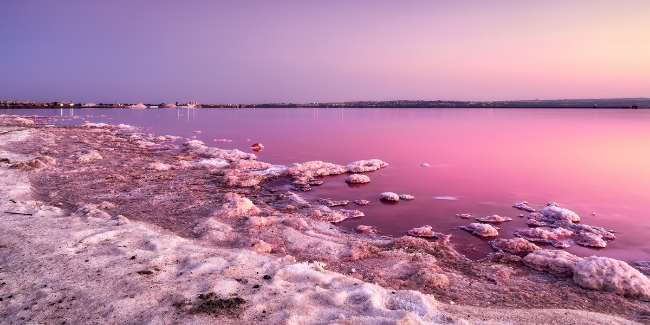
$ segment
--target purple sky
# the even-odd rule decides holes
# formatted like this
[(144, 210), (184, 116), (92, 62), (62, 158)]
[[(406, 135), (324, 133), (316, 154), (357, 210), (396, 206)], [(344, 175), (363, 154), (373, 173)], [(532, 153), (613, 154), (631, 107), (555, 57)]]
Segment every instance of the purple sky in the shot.
[(433, 100), (488, 100), (627, 97), (650, 97), (650, 0), (603, 1), (599, 0), (493, 1), (478, 0), (452, 1), (269, 1), (163, 0), (149, 1), (127, 0), (96, 1), (82, 0), (1, 0), (0, 5), (0, 100), (99, 102), (166, 102), (239, 103), (414, 99)]

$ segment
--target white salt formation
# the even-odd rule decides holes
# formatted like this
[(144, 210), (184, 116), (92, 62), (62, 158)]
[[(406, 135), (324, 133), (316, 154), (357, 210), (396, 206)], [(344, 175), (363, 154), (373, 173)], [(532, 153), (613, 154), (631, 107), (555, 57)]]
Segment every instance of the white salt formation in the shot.
[(514, 204), (513, 207), (518, 209), (530, 212), (534, 212), (536, 211), (534, 208), (530, 207), (528, 202), (527, 201), (523, 201), (523, 202)]
[(467, 231), (471, 232), (476, 235), (483, 237), (491, 237), (498, 236), (498, 230), (494, 227), (488, 224), (476, 223), (471, 223), (470, 225), (466, 226), (461, 226), (460, 228)]
[(415, 197), (411, 195), (405, 194), (401, 194), (403, 195), (399, 195), (399, 199), (407, 201), (410, 201), (415, 199)]
[(562, 276), (573, 276), (573, 270), (577, 262), (581, 260), (581, 258), (561, 250), (539, 250), (534, 252), (533, 252), (524, 257), (524, 263), (528, 266), (536, 270)]
[(538, 246), (522, 238), (515, 238), (511, 239), (498, 239), (490, 241), (490, 245), (497, 251), (502, 251), (514, 254), (529, 253), (536, 251), (541, 249)]
[(365, 206), (365, 205), (369, 205), (371, 202), (367, 200), (359, 199), (361, 200), (356, 200), (352, 203), (354, 203), (358, 205)]
[(345, 177), (345, 181), (348, 183), (355, 184), (365, 184), (370, 182), (370, 178), (368, 176), (364, 175), (357, 174), (353, 174)]
[(103, 159), (103, 157), (96, 151), (91, 151), (91, 152), (79, 156), (76, 160), (77, 163), (88, 163), (99, 160)]
[(342, 206), (350, 204), (348, 200), (334, 201), (328, 198), (320, 198), (316, 201), (319, 203), (325, 205), (329, 207)]
[(556, 220), (567, 220), (573, 222), (580, 222), (580, 217), (576, 213), (568, 209), (562, 208), (558, 204), (554, 202), (550, 202), (545, 208), (540, 211), (543, 216), (549, 219)]
[(212, 169), (216, 169), (225, 168), (230, 166), (230, 162), (228, 160), (219, 158), (214, 158), (210, 159), (203, 159), (198, 161), (192, 165), (190, 166), (194, 166), (200, 168)]
[(216, 143), (231, 143), (232, 141), (233, 140), (225, 139), (214, 139), (213, 141)]
[(471, 219), (472, 217), (472, 215), (468, 213), (464, 214), (456, 214), (456, 217), (462, 219)]
[(650, 300), (650, 279), (623, 261), (605, 257), (600, 257), (594, 256), (583, 258), (558, 250), (540, 250), (529, 254), (524, 259), (525, 264), (534, 269), (563, 276), (573, 276), (573, 280), (580, 286), (588, 289), (610, 291), (622, 295), (645, 300)]
[(537, 242), (548, 243), (556, 247), (565, 248), (571, 246), (572, 243), (571, 238), (574, 234), (572, 231), (566, 229), (560, 228), (555, 229), (551, 231), (539, 228), (531, 228), (527, 229), (521, 230), (515, 233), (516, 236), (523, 238), (529, 241)]
[(429, 167), (431, 166), (427, 163), (421, 163), (420, 166), (425, 167)]
[(196, 154), (205, 158), (217, 158), (226, 159), (230, 161), (234, 161), (242, 159), (252, 160), (256, 160), (258, 158), (253, 154), (243, 152), (236, 149), (231, 150), (227, 150), (205, 146), (204, 142), (197, 140), (191, 140), (182, 144), (186, 147), (185, 150), (192, 152)]
[(163, 163), (158, 162), (154, 162), (147, 165), (146, 169), (156, 171), (166, 171), (171, 169), (171, 166)]
[(313, 181), (315, 181), (315, 177), (341, 174), (347, 172), (344, 166), (318, 161), (310, 161), (301, 164), (295, 163), (286, 171), (288, 175), (292, 176), (293, 182), (297, 189), (302, 190), (311, 190), (310, 186)]
[(261, 162), (254, 160), (245, 160), (241, 159), (243, 160), (238, 160), (234, 161), (231, 165), (231, 168), (239, 170), (258, 170), (256, 171), (264, 170), (268, 169), (272, 167), (272, 165), (267, 163)]
[(388, 166), (388, 163), (382, 161), (378, 159), (371, 159), (369, 160), (361, 160), (353, 162), (349, 164), (345, 167), (348, 172), (357, 173), (375, 171), (381, 168)]
[(476, 220), (487, 223), (499, 223), (504, 222), (511, 221), (514, 219), (507, 217), (503, 217), (496, 215), (491, 215), (493, 216), (489, 216), (478, 218), (476, 218)]
[(431, 226), (427, 225), (421, 227), (408, 230), (407, 233), (412, 236), (421, 237), (435, 237), (436, 232), (434, 232)]
[(219, 209), (213, 212), (213, 216), (220, 217), (230, 218), (240, 216), (252, 216), (261, 213), (261, 210), (254, 205), (248, 198), (237, 198), (225, 204)]
[(380, 194), (380, 199), (382, 200), (395, 202), (399, 201), (399, 195), (393, 192), (384, 192)]
[(528, 219), (527, 221), (527, 225), (532, 226), (536, 226), (540, 227), (543, 226), (547, 226), (549, 225), (545, 222), (539, 221), (535, 219)]

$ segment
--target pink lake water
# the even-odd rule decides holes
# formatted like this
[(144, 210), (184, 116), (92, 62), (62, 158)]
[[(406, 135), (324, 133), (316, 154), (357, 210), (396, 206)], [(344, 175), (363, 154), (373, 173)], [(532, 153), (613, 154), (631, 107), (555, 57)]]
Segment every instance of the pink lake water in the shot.
[[(472, 258), (478, 258), (492, 251), (486, 241), (457, 228), (473, 221), (454, 218), (457, 213), (471, 213), (475, 218), (494, 214), (511, 217), (513, 221), (500, 224), (500, 238), (513, 238), (516, 231), (527, 227), (525, 219), (516, 216), (529, 213), (512, 208), (512, 204), (526, 200), (536, 209), (552, 200), (580, 215), (581, 223), (617, 231), (617, 238), (601, 249), (573, 246), (566, 251), (582, 256), (593, 255), (613, 257), (630, 262), (650, 259), (650, 110), (538, 109), (436, 109), (312, 108), (264, 109), (170, 109), (0, 110), (0, 114), (53, 116), (55, 125), (80, 125), (85, 121), (146, 127), (143, 132), (164, 135), (195, 136), (207, 145), (250, 152), (251, 143), (261, 142), (266, 148), (257, 154), (260, 161), (289, 166), (293, 163), (317, 160), (345, 165), (356, 160), (378, 158), (391, 165), (368, 175), (372, 182), (362, 187), (351, 188), (343, 180), (344, 175), (325, 178), (325, 184), (300, 194), (312, 202), (321, 197), (336, 200), (368, 199), (372, 202), (369, 206), (348, 206), (365, 212), (364, 218), (347, 220), (337, 225), (350, 229), (360, 224), (375, 226), (383, 235), (402, 236), (411, 228), (432, 225), (435, 231), (454, 235), (452, 241), (458, 250)], [(414, 195), (414, 201), (385, 204), (379, 201), (379, 194), (386, 191)], [(232, 143), (214, 143), (212, 139), (230, 139)], [(432, 167), (421, 167), (420, 163), (428, 163)]]

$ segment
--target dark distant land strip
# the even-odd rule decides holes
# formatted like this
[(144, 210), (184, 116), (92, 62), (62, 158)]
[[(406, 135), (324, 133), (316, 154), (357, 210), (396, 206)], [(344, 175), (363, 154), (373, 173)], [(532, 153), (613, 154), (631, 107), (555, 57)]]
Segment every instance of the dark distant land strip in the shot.
[[(200, 104), (194, 101), (190, 104), (168, 103), (153, 104), (149, 103), (99, 103), (41, 102), (0, 101), (0, 109), (7, 108), (17, 109), (26, 108), (334, 108), (338, 107), (347, 108), (558, 108), (639, 109), (650, 108), (650, 98), (614, 98), (610, 99), (580, 99), (546, 100), (498, 101), (444, 101), (440, 100), (434, 101), (412, 100), (378, 101), (366, 101), (295, 103), (227, 104)], [(131, 107), (137, 105), (139, 107)]]

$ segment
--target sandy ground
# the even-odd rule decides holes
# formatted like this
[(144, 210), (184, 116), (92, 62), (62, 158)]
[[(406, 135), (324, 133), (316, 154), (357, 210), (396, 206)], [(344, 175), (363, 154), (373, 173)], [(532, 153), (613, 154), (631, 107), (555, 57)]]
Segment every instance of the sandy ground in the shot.
[[(293, 196), (281, 178), (262, 178), (254, 185), (233, 182), (233, 174), (237, 180), (256, 178), (248, 173), (234, 175), (230, 168), (208, 169), (191, 164), (203, 158), (178, 150), (154, 150), (145, 141), (107, 129), (85, 128), (41, 128), (0, 126), (0, 241), (0, 319), (6, 324), (87, 324), (91, 323), (164, 324), (240, 323), (333, 324), (632, 324), (650, 322), (649, 303), (611, 293), (580, 288), (572, 280), (527, 269), (519, 257), (499, 255), (479, 262), (468, 261), (445, 245), (408, 237), (394, 239), (368, 234), (354, 234), (323, 220), (313, 207), (327, 210)], [(255, 207), (236, 206), (246, 196)], [(98, 152), (103, 159), (92, 159), (92, 152)], [(154, 162), (171, 168), (155, 168)]]

